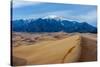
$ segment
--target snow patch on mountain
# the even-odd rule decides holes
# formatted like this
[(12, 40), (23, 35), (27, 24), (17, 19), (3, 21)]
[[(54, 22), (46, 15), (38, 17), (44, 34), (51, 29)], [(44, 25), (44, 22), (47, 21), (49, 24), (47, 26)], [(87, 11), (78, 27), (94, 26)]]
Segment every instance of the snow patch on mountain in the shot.
[(61, 16), (53, 15), (49, 15), (42, 18), (43, 19), (53, 19), (60, 20), (64, 20), (65, 18)]

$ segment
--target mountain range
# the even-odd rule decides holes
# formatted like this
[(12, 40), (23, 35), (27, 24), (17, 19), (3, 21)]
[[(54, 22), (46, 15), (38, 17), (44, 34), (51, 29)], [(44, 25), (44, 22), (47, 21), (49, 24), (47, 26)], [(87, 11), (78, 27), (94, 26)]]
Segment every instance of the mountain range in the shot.
[(57, 32), (62, 31), (72, 33), (73, 32), (88, 33), (97, 33), (97, 28), (91, 25), (86, 22), (82, 22), (72, 21), (67, 20), (64, 18), (63, 18), (56, 16), (51, 16), (47, 17), (34, 19), (22, 20), (24, 19), (14, 20), (12, 22), (12, 31), (21, 32)]

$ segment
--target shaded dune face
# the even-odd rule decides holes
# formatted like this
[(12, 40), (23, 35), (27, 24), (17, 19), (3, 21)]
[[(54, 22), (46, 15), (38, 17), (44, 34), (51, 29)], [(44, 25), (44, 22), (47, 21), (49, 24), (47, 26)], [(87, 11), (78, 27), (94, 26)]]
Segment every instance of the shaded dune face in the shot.
[(83, 62), (86, 61), (84, 62), (88, 61), (86, 62), (91, 61), (96, 61), (97, 59), (97, 39), (92, 37), (84, 36), (82, 36), (82, 40), (81, 47), (82, 47), (81, 51), (81, 55), (79, 61)]
[(80, 56), (81, 50), (81, 45), (80, 47), (81, 41), (81, 37), (77, 35), (74, 36), (73, 36), (60, 40), (47, 42), (45, 43), (40, 43), (36, 45), (23, 46), (17, 47), (13, 49), (13, 57), (14, 55), (13, 60), (13, 65), (19, 66), (20, 65), (29, 65), (34, 64), (32, 65), (39, 64), (49, 64), (64, 63), (74, 62), (78, 61), (78, 60)]
[(26, 65), (27, 64), (27, 60), (25, 59), (13, 56), (12, 62), (12, 66), (17, 66)]

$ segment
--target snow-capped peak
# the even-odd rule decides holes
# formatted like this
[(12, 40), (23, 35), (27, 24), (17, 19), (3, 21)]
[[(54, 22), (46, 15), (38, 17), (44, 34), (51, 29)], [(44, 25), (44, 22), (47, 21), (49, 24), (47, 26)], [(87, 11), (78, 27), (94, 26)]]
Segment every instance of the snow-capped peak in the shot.
[(49, 15), (42, 18), (45, 19), (54, 19), (59, 20), (63, 19), (63, 17), (54, 15)]
[(53, 15), (49, 15), (47, 16), (43, 17), (45, 18), (57, 18), (59, 16)]

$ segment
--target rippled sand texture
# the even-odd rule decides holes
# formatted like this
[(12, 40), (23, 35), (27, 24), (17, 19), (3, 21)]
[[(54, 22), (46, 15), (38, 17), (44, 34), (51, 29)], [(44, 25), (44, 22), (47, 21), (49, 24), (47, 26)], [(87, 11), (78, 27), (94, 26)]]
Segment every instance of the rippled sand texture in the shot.
[(54, 33), (48, 34), (50, 33), (42, 34), (29, 34), (23, 33), (25, 34), (19, 33), (14, 33), (13, 36), (13, 42), (12, 46), (13, 44), (12, 51), (13, 51), (12, 58), (13, 62), (12, 60), (12, 65), (17, 66), (24, 65), (28, 65), (45, 64), (51, 64), (64, 63), (77, 62), (81, 61), (79, 62), (90, 61), (96, 61), (97, 59), (97, 39), (96, 34), (87, 33), (83, 34), (77, 33)]

